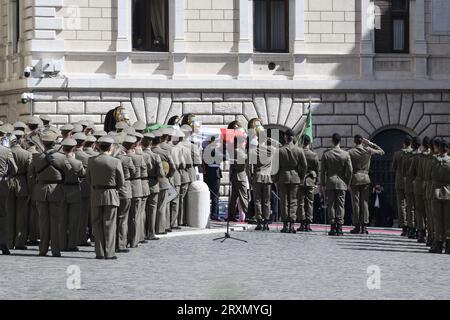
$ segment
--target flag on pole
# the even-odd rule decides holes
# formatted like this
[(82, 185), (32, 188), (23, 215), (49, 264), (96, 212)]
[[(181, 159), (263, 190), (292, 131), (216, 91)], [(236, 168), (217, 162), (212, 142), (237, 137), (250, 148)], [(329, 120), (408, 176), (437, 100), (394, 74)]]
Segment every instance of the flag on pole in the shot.
[(311, 100), (310, 100), (308, 108), (308, 113), (307, 118), (301, 132), (300, 133), (297, 139), (297, 144), (301, 146), (303, 145), (303, 140), (304, 136), (306, 136), (310, 137), (311, 141), (311, 145), (313, 142), (313, 134), (312, 121), (311, 104)]

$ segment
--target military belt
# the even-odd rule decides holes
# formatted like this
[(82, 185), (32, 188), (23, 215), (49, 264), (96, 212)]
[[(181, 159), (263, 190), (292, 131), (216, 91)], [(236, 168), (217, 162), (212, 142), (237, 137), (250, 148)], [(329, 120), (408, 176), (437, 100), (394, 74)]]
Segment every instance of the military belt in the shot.
[(148, 176), (144, 177), (141, 177), (142, 180), (148, 179)]
[(131, 181), (141, 180), (141, 177), (137, 177), (139, 178), (130, 178), (130, 182)]
[(114, 186), (94, 186), (93, 189), (96, 190), (108, 190), (115, 189), (118, 187)]
[(63, 180), (53, 181), (45, 180), (39, 181), (40, 184), (63, 184), (64, 182)]
[(80, 182), (68, 182), (63, 184), (66, 186), (76, 186), (80, 185)]
[(360, 173), (364, 173), (368, 174), (370, 172), (367, 170), (357, 170), (353, 172), (355, 174)]

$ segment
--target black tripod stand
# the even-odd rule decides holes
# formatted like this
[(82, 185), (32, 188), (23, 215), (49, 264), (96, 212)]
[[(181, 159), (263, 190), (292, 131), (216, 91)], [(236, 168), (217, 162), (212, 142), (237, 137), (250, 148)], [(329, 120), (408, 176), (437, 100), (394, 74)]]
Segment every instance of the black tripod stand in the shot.
[(239, 239), (231, 236), (229, 232), (229, 230), (230, 218), (231, 214), (228, 214), (227, 221), (227, 230), (224, 236), (219, 238), (213, 239), (213, 241), (223, 240), (221, 242), (222, 244), (225, 240), (230, 239), (243, 242), (245, 243), (249, 243), (245, 240)]

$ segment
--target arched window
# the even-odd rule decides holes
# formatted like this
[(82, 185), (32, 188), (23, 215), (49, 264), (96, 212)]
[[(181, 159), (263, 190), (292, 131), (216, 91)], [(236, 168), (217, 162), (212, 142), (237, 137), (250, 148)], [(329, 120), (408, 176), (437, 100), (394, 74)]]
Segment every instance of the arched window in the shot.
[(380, 22), (380, 26), (375, 31), (375, 49), (376, 53), (409, 53), (409, 0), (376, 0), (375, 2), (377, 18)]
[(132, 12), (133, 26), (133, 50), (140, 51), (168, 51), (168, 4), (168, 0), (133, 0)]

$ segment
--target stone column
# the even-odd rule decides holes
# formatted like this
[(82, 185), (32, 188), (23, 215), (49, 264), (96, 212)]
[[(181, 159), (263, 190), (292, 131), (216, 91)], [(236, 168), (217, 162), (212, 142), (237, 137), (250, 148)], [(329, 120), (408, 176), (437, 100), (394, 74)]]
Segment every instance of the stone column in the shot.
[(253, 51), (253, 0), (239, 0), (239, 16), (240, 30), (238, 50), (239, 72), (238, 79), (250, 79), (252, 76), (253, 61), (252, 57)]
[(184, 15), (185, 7), (185, 0), (172, 0), (169, 2), (170, 8), (169, 7), (170, 17), (170, 25), (174, 27), (173, 55), (173, 78), (181, 78), (186, 77), (186, 63), (187, 55), (185, 41), (185, 13)]
[(131, 20), (132, 18), (131, 1), (127, 0), (118, 0), (118, 18), (116, 50), (116, 78), (126, 77), (129, 73), (130, 59), (130, 54), (132, 51), (132, 31)]
[(305, 53), (305, 17), (304, 19), (305, 5), (304, 0), (291, 0), (289, 5), (290, 11), (294, 14), (290, 14), (290, 19), (293, 19), (293, 30), (294, 34), (293, 53), (293, 78), (296, 79), (304, 77), (305, 75), (306, 56)]
[(415, 61), (414, 65), (415, 79), (428, 79), (427, 70), (427, 60), (428, 56), (427, 43), (425, 37), (425, 0), (415, 0), (415, 13), (413, 21), (414, 21), (413, 31), (412, 33), (414, 36), (414, 57)]
[(374, 62), (373, 62), (375, 54), (374, 51), (374, 32), (373, 28), (374, 22), (374, 15), (373, 8), (374, 9), (372, 0), (361, 0), (361, 31), (360, 54), (360, 79), (374, 79)]

